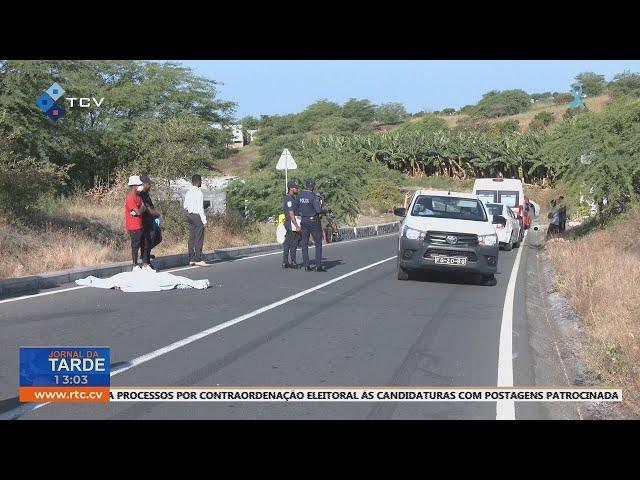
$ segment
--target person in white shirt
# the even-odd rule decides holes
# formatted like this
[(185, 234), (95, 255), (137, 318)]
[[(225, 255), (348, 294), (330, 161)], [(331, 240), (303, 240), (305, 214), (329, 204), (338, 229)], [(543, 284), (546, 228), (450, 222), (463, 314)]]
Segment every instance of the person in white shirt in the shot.
[(200, 175), (196, 174), (192, 176), (192, 186), (187, 192), (184, 199), (183, 208), (188, 212), (189, 233), (188, 248), (190, 265), (205, 266), (209, 265), (202, 260), (202, 252), (204, 240), (204, 229), (207, 228), (207, 221), (204, 209), (203, 194), (200, 187), (202, 181)]

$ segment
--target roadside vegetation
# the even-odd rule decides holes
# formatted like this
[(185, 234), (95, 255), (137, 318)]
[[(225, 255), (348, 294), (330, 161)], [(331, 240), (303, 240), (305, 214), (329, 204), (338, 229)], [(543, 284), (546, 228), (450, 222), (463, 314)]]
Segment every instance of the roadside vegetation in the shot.
[(640, 228), (640, 207), (636, 206), (603, 226), (595, 219), (568, 233), (566, 237), (547, 241), (545, 251), (553, 264), (558, 276), (557, 289), (567, 295), (572, 305), (583, 321), (589, 342), (589, 349), (585, 359), (591, 370), (597, 373), (607, 386), (623, 388), (625, 403), (631, 407), (636, 415), (640, 415), (640, 247), (638, 239)]

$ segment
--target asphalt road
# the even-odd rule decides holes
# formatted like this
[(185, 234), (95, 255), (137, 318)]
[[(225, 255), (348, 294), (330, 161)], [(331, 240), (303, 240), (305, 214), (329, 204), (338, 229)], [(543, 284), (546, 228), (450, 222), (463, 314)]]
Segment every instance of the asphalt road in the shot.
[[(111, 346), (112, 369), (138, 357), (331, 280), (339, 280), (152, 359), (112, 377), (112, 386), (377, 386), (381, 385), (466, 386), (495, 386), (497, 381), (500, 332), (505, 294), (518, 249), (500, 253), (496, 287), (484, 286), (474, 277), (438, 274), (410, 282), (397, 281), (395, 265), (398, 234), (330, 245), (323, 250), (327, 273), (280, 270), (281, 253), (217, 263), (205, 268), (184, 269), (177, 274), (196, 279), (208, 278), (212, 286), (207, 290), (177, 290), (153, 293), (133, 293), (87, 288), (0, 304), (0, 415), (17, 411), (18, 346), (100, 345)], [(496, 404), (451, 402), (433, 403), (139, 403), (52, 404), (20, 414), (19, 419), (496, 419)], [(534, 385), (532, 362), (529, 352), (523, 297), (528, 238), (524, 245), (516, 284), (513, 314), (513, 368), (515, 385)], [(545, 418), (545, 410), (535, 404), (516, 404), (516, 418)], [(369, 267), (344, 278), (338, 278), (365, 267)]]

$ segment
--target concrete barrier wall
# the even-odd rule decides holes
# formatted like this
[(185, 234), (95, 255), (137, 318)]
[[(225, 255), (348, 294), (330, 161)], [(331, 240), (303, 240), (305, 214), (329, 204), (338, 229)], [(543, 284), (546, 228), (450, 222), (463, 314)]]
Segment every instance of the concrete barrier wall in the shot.
[(394, 222), (385, 224), (356, 227), (347, 227), (339, 229), (339, 231), (342, 236), (343, 240), (347, 240), (394, 233), (399, 231), (400, 222)]
[[(113, 276), (119, 273), (131, 270), (131, 261), (79, 268), (14, 278), (0, 281), (0, 298), (10, 297), (22, 294), (35, 293), (42, 289), (53, 288), (72, 283), (81, 278), (92, 276), (101, 278)], [(235, 258), (257, 254), (262, 252), (277, 251), (283, 247), (277, 243), (254, 245), (221, 249), (203, 253), (204, 260), (208, 262), (230, 260)], [(353, 239), (369, 237), (398, 231), (399, 222), (386, 224), (361, 227), (340, 229), (344, 239)], [(155, 258), (153, 262), (155, 267), (160, 270), (164, 270), (188, 265), (188, 256), (186, 253)]]

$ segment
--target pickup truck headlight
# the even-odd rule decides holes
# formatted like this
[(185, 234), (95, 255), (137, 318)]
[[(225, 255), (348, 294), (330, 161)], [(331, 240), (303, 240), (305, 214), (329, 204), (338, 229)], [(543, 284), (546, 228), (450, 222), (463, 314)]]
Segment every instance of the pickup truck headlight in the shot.
[(492, 234), (488, 235), (479, 235), (478, 237), (479, 243), (480, 245), (489, 246), (493, 246), (497, 244), (497, 235), (495, 234)]
[(413, 240), (417, 240), (419, 239), (424, 240), (425, 236), (425, 232), (411, 228), (407, 226), (406, 226), (403, 233), (406, 238), (409, 239)]

